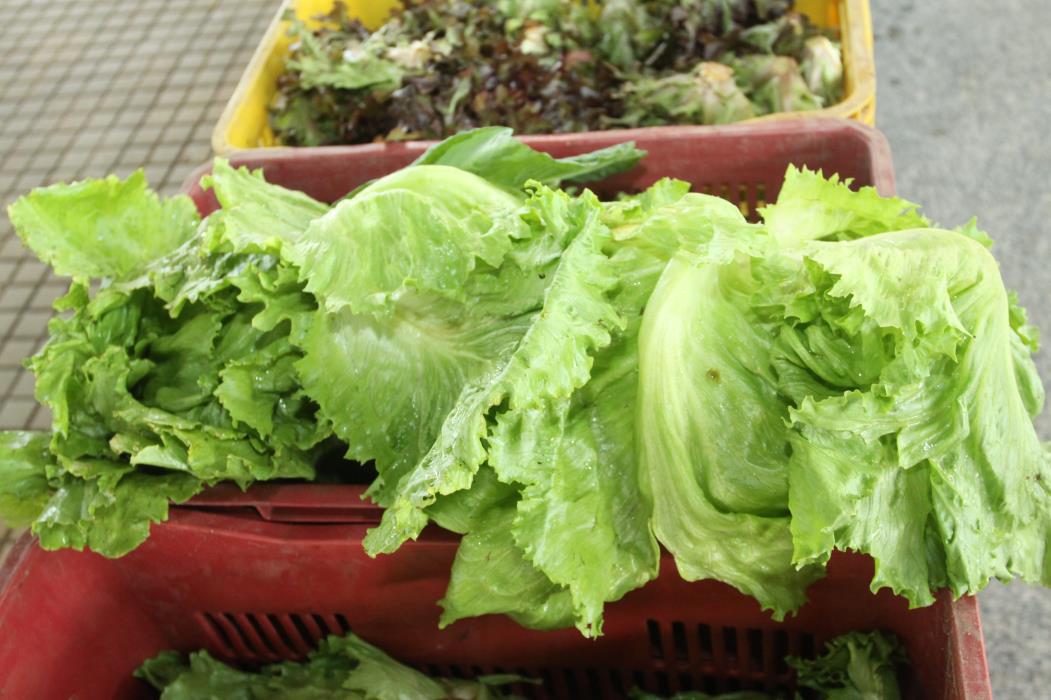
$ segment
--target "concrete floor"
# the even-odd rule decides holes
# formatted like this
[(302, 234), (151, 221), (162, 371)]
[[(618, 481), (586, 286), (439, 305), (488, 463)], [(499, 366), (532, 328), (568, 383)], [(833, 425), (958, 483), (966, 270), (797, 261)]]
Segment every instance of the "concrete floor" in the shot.
[[(1051, 4), (1045, 0), (960, 1), (872, 0), (878, 80), (877, 123), (893, 147), (899, 194), (923, 205), (927, 215), (946, 225), (962, 224), (974, 214), (996, 241), (995, 252), (1008, 285), (1018, 291), (1034, 322), (1044, 330), (1048, 348), (1036, 360), (1045, 383), (1051, 378), (1051, 142), (1051, 35)], [(1051, 696), (1051, 590), (1016, 584), (993, 584), (980, 597), (990, 670), (996, 698), (1007, 700)], [(1043, 439), (1051, 439), (1051, 411), (1046, 411), (1037, 423)]]

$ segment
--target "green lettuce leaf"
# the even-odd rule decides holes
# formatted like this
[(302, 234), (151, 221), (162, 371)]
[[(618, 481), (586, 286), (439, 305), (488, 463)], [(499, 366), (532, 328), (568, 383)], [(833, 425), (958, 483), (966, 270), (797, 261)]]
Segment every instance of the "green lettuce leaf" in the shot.
[(376, 182), (351, 199), (340, 202), (330, 213), (316, 219), (282, 254), (299, 269), (307, 291), (315, 295), (329, 312), (346, 308), (356, 314), (391, 313), (399, 296), (413, 289), (463, 302), (466, 298), (467, 277), (480, 262), (499, 267), (514, 238), (524, 234), (514, 214), (522, 200), (471, 174), (448, 166), (419, 166), (402, 170)]
[(266, 183), (261, 171), (249, 171), (246, 167), (234, 168), (225, 159), (215, 158), (211, 173), (201, 178), (201, 188), (213, 190), (222, 209), (209, 217), (209, 223), (218, 229), (214, 236), (237, 253), (252, 252), (278, 252), (284, 243), (294, 241), (315, 219), (327, 213), (330, 208), (301, 192)]
[(580, 155), (558, 159), (525, 145), (513, 138), (512, 129), (494, 126), (464, 131), (429, 148), (413, 165), (442, 165), (451, 166), (477, 175), (497, 186), (516, 192), (520, 191), (529, 181), (537, 181), (555, 188), (564, 182), (585, 182), (599, 180), (634, 167), (646, 153), (634, 147), (634, 142), (627, 142)]
[(186, 657), (174, 651), (163, 652), (144, 662), (134, 675), (161, 691), (161, 700), (320, 700), (338, 697), (347, 700), (442, 700), (449, 698), (492, 700), (511, 697), (500, 686), (524, 681), (516, 676), (483, 677), (473, 680), (431, 678), (397, 661), (353, 634), (343, 637), (331, 636), (321, 641), (318, 648), (303, 662), (284, 662), (265, 666), (255, 672), (241, 671), (216, 660), (206, 651), (195, 652)]
[(75, 472), (50, 480), (53, 491), (50, 498), (32, 525), (32, 530), (44, 549), (87, 548), (106, 556), (120, 557), (138, 547), (149, 535), (150, 524), (167, 520), (169, 503), (183, 503), (202, 489), (202, 483), (191, 475), (175, 472), (158, 475), (138, 473), (120, 463), (95, 460), (89, 464), (75, 464), (74, 469), (88, 472), (85, 478), (76, 478)]
[(507, 614), (524, 626), (536, 629), (557, 629), (573, 624), (573, 603), (568, 590), (556, 584), (526, 558), (526, 554), (516, 542), (512, 530), (517, 515), (516, 498), (511, 497), (478, 513), (469, 531), (462, 540), (457, 552), (446, 594), (440, 603), (443, 609), (440, 625), (447, 626), (463, 618), (496, 613)]
[[(14, 211), (32, 211), (33, 218), (15, 217), (27, 239), (40, 242), (43, 231), (79, 245), (80, 229), (46, 231), (37, 225), (88, 207), (99, 207), (96, 222), (81, 221), (105, 231), (106, 245), (90, 246), (99, 257), (78, 256), (79, 278), (55, 308), (65, 313), (51, 320), (49, 342), (27, 364), (36, 375), (36, 398), (52, 410), (52, 433), (29, 438), (13, 434), (0, 443), (0, 460), (6, 467), (5, 493), (21, 493), (18, 503), (1, 503), (6, 518), (31, 526), (45, 548), (88, 547), (108, 556), (122, 556), (147, 538), (150, 524), (166, 519), (169, 501), (182, 502), (214, 481), (233, 480), (244, 486), (258, 479), (313, 477), (318, 452), (332, 430), (315, 416), (316, 406), (302, 391), (294, 365), (303, 356), (296, 342), (310, 322), (303, 316), (318, 308), (298, 282), (298, 271), (267, 255), (216, 251), (214, 229), (196, 227), (196, 216), (177, 217), (188, 198), (161, 201), (135, 176), (124, 184), (114, 179), (54, 187), (18, 201)], [(251, 174), (220, 167), (220, 177), (236, 179), (259, 196), (271, 197), (273, 189)], [(180, 228), (167, 227), (168, 244), (139, 235), (159, 223), (181, 222)], [(94, 294), (88, 288), (91, 275), (105, 275)], [(225, 194), (233, 212), (238, 211), (236, 196)], [(38, 446), (47, 441), (46, 455)]]
[[(796, 671), (798, 685), (810, 693), (805, 696), (828, 700), (898, 700), (901, 696), (897, 675), (898, 668), (907, 661), (904, 649), (900, 641), (891, 634), (877, 631), (865, 632), (858, 631), (845, 634), (828, 641), (821, 656), (811, 659), (789, 657), (785, 660)], [(742, 691), (713, 695), (697, 691), (686, 691), (669, 696), (665, 700), (773, 700), (790, 697), (788, 693), (769, 693), (757, 691)], [(631, 693), (632, 700), (662, 700), (662, 696), (636, 690)], [(800, 700), (804, 695), (797, 691), (792, 697)]]
[(398, 87), (405, 73), (401, 65), (382, 56), (383, 44), (375, 41), (356, 42), (343, 52), (342, 60), (333, 61), (329, 54), (329, 49), (310, 32), (303, 30), (303, 25), (297, 21), (293, 27), (298, 46), (297, 54), (288, 61), (288, 69), (297, 72), (304, 88), (325, 87), (349, 90), (372, 89), (392, 91)]
[[(358, 200), (370, 198), (369, 192), (339, 205), (324, 224), (326, 233), (315, 236), (320, 256), (330, 256), (329, 247), (342, 247), (348, 235), (339, 233), (339, 224), (358, 233), (362, 240), (375, 240), (376, 255), (380, 255), (390, 234), (401, 238), (400, 246), (418, 249), (413, 263), (402, 261), (404, 273), (376, 272), (384, 277), (366, 282), (342, 274), (333, 265), (329, 298), (353, 303), (353, 307), (332, 302), (339, 311), (317, 315), (302, 344), (306, 355), (297, 366), (305, 392), (318, 402), (324, 415), (347, 446), (347, 457), (361, 462), (375, 461), (379, 474), (369, 493), (380, 504), (389, 505), (401, 479), (428, 453), (465, 386), (493, 368), (493, 363), (506, 356), (526, 331), (541, 304), (549, 274), (572, 231), (565, 214), (552, 211), (548, 220), (539, 219), (543, 194), (523, 209), (519, 201), (464, 172), (464, 179), (495, 198), (503, 213), (499, 222), (484, 221), (484, 211), (475, 212), (480, 223), (471, 227), (467, 201), (459, 203), (465, 210), (449, 220), (463, 235), (443, 242), (443, 255), (435, 256), (431, 244), (411, 238), (414, 231), (427, 239), (426, 217), (402, 234), (394, 231), (386, 220), (370, 218), (360, 221), (351, 216)], [(497, 268), (476, 257), (483, 248), (482, 233), (505, 242), (507, 263)], [(365, 292), (383, 284), (390, 290), (381, 303)], [(402, 185), (426, 189), (428, 166), (423, 179), (403, 178)], [(380, 180), (375, 186), (386, 196), (399, 193)], [(445, 283), (450, 279), (447, 264), (452, 264), (463, 281)], [(408, 198), (430, 197), (402, 189)], [(346, 378), (333, 382), (333, 371)]]
[(926, 218), (916, 212), (917, 205), (902, 199), (881, 196), (874, 187), (863, 187), (856, 192), (849, 189), (850, 180), (841, 181), (835, 173), (826, 178), (822, 173), (789, 166), (776, 203), (759, 208), (765, 227), (776, 240), (785, 245), (820, 239), (846, 240), (885, 232), (927, 227), (929, 223)]
[(54, 415), (51, 433), (0, 435), (0, 513), (36, 532), (44, 547), (86, 547), (116, 557), (137, 546), (176, 503), (219, 481), (316, 479), (319, 458), (342, 449), (348, 460), (374, 465), (377, 476), (366, 494), (386, 511), (364, 542), (370, 555), (394, 551), (432, 522), (464, 535), (444, 601), (443, 625), (474, 615), (505, 613), (536, 629), (575, 625), (587, 636), (601, 635), (603, 607), (656, 576), (660, 541), (673, 555), (684, 578), (725, 580), (780, 616), (797, 608), (835, 549), (864, 551), (877, 560), (873, 588), (890, 587), (916, 605), (929, 604), (938, 588), (974, 594), (993, 576), (1051, 583), (1049, 457), (1032, 428), (1045, 396), (1031, 358), (1039, 338), (1016, 299), (1004, 289), (986, 236), (973, 221), (955, 231), (932, 229), (913, 205), (807, 171), (790, 170), (777, 203), (763, 209), (763, 224), (747, 223), (737, 206), (669, 179), (612, 203), (552, 189), (547, 183), (619, 167), (638, 154), (628, 147), (561, 161), (536, 153), (497, 128), (464, 134), (433, 149), (418, 164), (371, 183), (331, 207), (218, 161), (208, 181), (223, 208), (200, 223), (182, 198), (161, 201), (138, 177), (38, 190), (11, 208), (24, 240), (75, 279), (50, 325), (48, 344), (31, 360), (38, 397)]
[[(833, 547), (870, 552), (878, 564), (872, 588), (889, 587), (918, 606), (932, 603), (934, 590), (947, 585), (955, 595), (977, 593), (992, 577), (1051, 583), (1047, 543), (1051, 532), (1049, 480), (1051, 459), (1032, 426), (1031, 396), (1019, 388), (1018, 376), (1036, 377), (1031, 359), (1016, 352), (1010, 316), (1011, 303), (995, 261), (983, 246), (951, 231), (922, 230), (883, 234), (845, 244), (813, 243), (805, 252), (832, 284), (818, 290), (833, 302), (843, 299), (876, 327), (871, 335), (893, 349), (870, 385), (853, 387), (838, 396), (808, 397), (792, 410), (794, 454), (790, 474), (796, 561), (826, 560)], [(891, 300), (913, 299), (907, 306)]]
[(546, 190), (538, 192), (537, 198), (561, 200), (551, 207), (558, 210), (568, 234), (575, 237), (554, 265), (545, 258), (540, 261), (549, 272), (534, 273), (549, 280), (540, 309), (532, 314), (518, 341), (501, 357), (497, 357), (472, 380), (466, 383), (441, 426), (432, 447), (413, 470), (404, 476), (398, 486), (398, 495), (385, 512), (382, 525), (366, 537), (366, 549), (372, 553), (392, 551), (407, 539), (415, 537), (428, 520), (423, 510), (439, 497), (470, 487), (474, 475), (487, 456), (483, 441), (489, 432), (487, 416), (496, 406), (506, 403), (512, 411), (542, 408), (545, 402), (568, 398), (574, 390), (588, 381), (593, 352), (611, 342), (610, 331), (621, 323), (615, 309), (604, 300), (604, 294), (616, 280), (600, 273), (604, 259), (600, 251), (609, 230), (599, 222), (600, 207), (594, 199), (569, 200), (564, 194)]
[(56, 274), (82, 279), (97, 277), (125, 279), (137, 276), (158, 258), (168, 254), (194, 235), (199, 219), (192, 200), (183, 194), (163, 201), (149, 188), (141, 169), (123, 181), (113, 176), (99, 180), (87, 180), (69, 185), (60, 184), (38, 189), (10, 204), (8, 212), (15, 230), (26, 245), (42, 260), (51, 265)]
[(788, 658), (788, 662), (796, 671), (799, 685), (816, 692), (819, 697), (829, 700), (848, 700), (856, 698), (871, 698), (875, 700), (898, 700), (901, 696), (897, 676), (897, 668), (907, 661), (905, 651), (900, 641), (891, 634), (877, 631), (848, 633), (828, 641), (822, 655), (812, 660)]
[(19, 528), (29, 525), (39, 517), (51, 496), (51, 491), (47, 475), (53, 460), (50, 451), (50, 437), (46, 432), (0, 432), (0, 511), (9, 527)]
[(805, 587), (821, 574), (812, 566), (798, 571), (792, 561), (785, 426), (788, 413), (769, 378), (770, 342), (733, 301), (749, 295), (748, 268), (732, 263), (725, 266), (694, 264), (679, 256), (665, 270), (649, 304), (640, 339), (638, 429), (644, 437), (640, 456), (644, 482), (654, 503), (653, 531), (674, 556), (680, 574), (689, 581), (715, 577), (754, 597), (778, 618), (803, 604)]
[[(918, 217), (909, 206), (806, 173), (791, 175), (795, 184), (775, 205), (774, 225), (752, 230), (740, 222), (736, 235), (722, 224), (706, 246), (682, 244), (649, 302), (641, 339), (639, 426), (645, 436), (641, 458), (654, 500), (654, 530), (687, 578), (718, 578), (749, 593), (780, 616), (802, 603), (805, 589), (836, 549), (864, 551), (876, 560), (873, 590), (887, 586), (919, 606), (932, 603), (935, 590), (946, 586), (956, 595), (978, 592), (993, 576), (1048, 583), (1048, 454), (1031, 424), (1044, 398), (1029, 354), (1033, 346), (1024, 316), (1005, 289), (982, 236), (933, 229), (895, 230)], [(808, 190), (829, 206), (812, 219), (794, 219)], [(660, 233), (657, 215), (643, 225)]]

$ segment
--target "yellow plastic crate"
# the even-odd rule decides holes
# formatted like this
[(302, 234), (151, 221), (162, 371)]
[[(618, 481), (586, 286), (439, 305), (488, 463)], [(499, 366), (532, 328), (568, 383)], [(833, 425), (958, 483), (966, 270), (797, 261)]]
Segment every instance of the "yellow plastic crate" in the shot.
[[(275, 138), (270, 128), (268, 108), (276, 91), (278, 78), (283, 71), (289, 50), (288, 23), (282, 19), (288, 9), (294, 9), (296, 15), (311, 26), (318, 26), (313, 17), (329, 13), (335, 0), (285, 0), (252, 58), (221, 116), (213, 134), (212, 142), (214, 151), (221, 155), (248, 149), (276, 147)], [(850, 118), (872, 126), (875, 119), (875, 94), (876, 82), (870, 9), (868, 0), (797, 0), (796, 8), (821, 27), (840, 27), (844, 65), (845, 99), (825, 109), (807, 112), (805, 116)], [(398, 0), (344, 0), (349, 12), (371, 28), (380, 25)], [(760, 117), (752, 121), (800, 117), (800, 112), (785, 112)]]

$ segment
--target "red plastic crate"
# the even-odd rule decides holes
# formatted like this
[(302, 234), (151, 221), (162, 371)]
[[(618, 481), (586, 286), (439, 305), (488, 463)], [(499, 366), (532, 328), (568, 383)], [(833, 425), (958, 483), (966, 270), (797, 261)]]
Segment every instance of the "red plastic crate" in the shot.
[[(607, 607), (604, 637), (587, 641), (574, 630), (534, 633), (499, 615), (462, 621), (438, 631), (439, 606), (458, 542), (455, 536), (432, 527), (393, 555), (369, 560), (360, 541), (380, 512), (360, 499), (360, 485), (259, 484), (244, 494), (232, 485), (218, 485), (172, 513), (141, 548), (119, 561), (72, 551), (44, 553), (24, 538), (0, 571), (0, 698), (43, 700), (75, 697), (79, 700), (149, 698), (154, 694), (130, 673), (158, 650), (207, 648), (227, 660), (250, 664), (301, 657), (323, 634), (351, 629), (396, 657), (430, 671), (450, 675), (513, 671), (543, 678), (545, 691), (524, 687), (521, 693), (541, 698), (620, 698), (634, 685), (662, 693), (685, 689), (784, 688), (791, 682), (783, 656), (814, 653), (826, 639), (854, 629), (891, 629), (905, 640), (914, 666), (903, 678), (906, 698), (991, 699), (976, 600), (968, 597), (952, 603), (942, 594), (934, 606), (913, 611), (888, 591), (870, 595), (871, 561), (860, 556), (834, 555), (828, 577), (810, 588), (811, 602), (795, 617), (777, 624), (751, 599), (718, 582), (682, 582), (665, 553), (659, 579)], [(880, 133), (847, 121), (801, 120), (752, 125), (664, 131), (658, 139), (646, 131), (533, 137), (525, 141), (557, 155), (571, 155), (633, 137), (650, 154), (636, 170), (595, 186), (600, 195), (641, 189), (663, 176), (678, 177), (741, 204), (747, 213), (776, 197), (785, 168), (791, 163), (836, 172), (890, 195), (895, 190), (889, 148)], [(345, 151), (339, 148), (314, 149), (310, 154), (277, 153), (234, 158), (234, 164), (262, 167), (269, 180), (332, 201), (363, 182), (405, 165), (419, 155), (420, 147), (390, 144)], [(196, 185), (203, 168), (185, 186), (204, 214), (216, 208), (214, 198)]]
[[(665, 175), (692, 182), (696, 191), (721, 195), (753, 211), (759, 204), (775, 199), (788, 164), (804, 165), (854, 178), (858, 185), (874, 185), (884, 194), (894, 193), (893, 168), (888, 144), (880, 132), (852, 121), (814, 118), (739, 125), (691, 127), (669, 127), (658, 130), (640, 129), (521, 137), (522, 142), (561, 158), (632, 140), (649, 154), (633, 170), (588, 186), (603, 196), (625, 191), (640, 191)], [(357, 186), (409, 164), (426, 150), (428, 142), (405, 142), (293, 150), (241, 152), (230, 156), (231, 164), (263, 169), (268, 181), (305, 192), (322, 201), (335, 201)], [(199, 189), (198, 180), (211, 166), (203, 166), (188, 177), (182, 190), (192, 196), (203, 214), (218, 208), (214, 196)]]
[(360, 545), (369, 524), (296, 524), (268, 522), (252, 514), (176, 508), (169, 523), (156, 527), (145, 545), (118, 561), (70, 550), (47, 553), (23, 539), (0, 574), (0, 697), (24, 700), (127, 700), (154, 697), (153, 691), (130, 674), (146, 658), (163, 649), (208, 649), (227, 660), (250, 664), (301, 657), (326, 633), (351, 630), (405, 661), (432, 672), (450, 675), (511, 671), (544, 679), (545, 689), (521, 688), (525, 695), (545, 699), (622, 698), (635, 685), (659, 692), (693, 689), (786, 688), (792, 680), (782, 660), (786, 654), (811, 655), (826, 639), (854, 629), (890, 629), (906, 642), (913, 666), (902, 678), (906, 699), (991, 699), (976, 600), (968, 597), (951, 604), (943, 594), (932, 607), (909, 611), (906, 602), (885, 591), (873, 596), (866, 589), (873, 567), (867, 558), (849, 555), (834, 556), (828, 577), (810, 588), (810, 601), (795, 618), (776, 624), (749, 598), (718, 582), (683, 582), (666, 554), (659, 579), (607, 607), (604, 637), (587, 641), (575, 630), (530, 632), (502, 615), (463, 620), (439, 632), (437, 600), (443, 595), (457, 543), (455, 536), (432, 527), (395, 554), (370, 561)]
[[(601, 195), (641, 191), (664, 176), (690, 181), (696, 191), (720, 195), (740, 205), (752, 219), (758, 207), (775, 200), (788, 165), (805, 166), (853, 179), (856, 186), (874, 186), (885, 196), (896, 192), (889, 144), (879, 131), (848, 120), (807, 118), (741, 125), (626, 130), (522, 137), (522, 141), (561, 158), (632, 140), (649, 154), (631, 171), (589, 186)], [(322, 201), (335, 201), (356, 187), (411, 163), (426, 149), (427, 143), (411, 142), (321, 148), (247, 152), (231, 157), (232, 164), (262, 169), (268, 181), (305, 192)], [(190, 502), (208, 507), (249, 508), (268, 519), (290, 522), (350, 522), (374, 512), (374, 507), (357, 500), (355, 487), (305, 484), (258, 484), (244, 494), (233, 485), (220, 485)], [(198, 179), (211, 170), (209, 164), (194, 171), (181, 188), (194, 199), (203, 216), (219, 207), (212, 193), (201, 190)]]

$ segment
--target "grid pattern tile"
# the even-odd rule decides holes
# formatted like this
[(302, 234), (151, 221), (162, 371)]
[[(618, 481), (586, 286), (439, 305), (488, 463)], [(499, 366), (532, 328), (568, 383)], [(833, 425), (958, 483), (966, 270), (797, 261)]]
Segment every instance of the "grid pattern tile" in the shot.
[[(278, 4), (275, 0), (51, 0), (45, 3), (0, 0), (0, 20), (10, 42), (0, 63), (0, 204), (5, 206), (32, 187), (114, 173), (124, 177), (142, 166), (150, 183), (165, 195), (176, 191), (187, 174), (210, 157), (210, 132)], [(33, 379), (21, 363), (45, 342), (52, 301), (65, 291), (66, 282), (54, 276), (23, 247), (6, 216), (0, 217), (0, 429), (48, 428), (51, 417), (33, 399)], [(6, 535), (0, 532), (0, 560), (4, 552)]]

